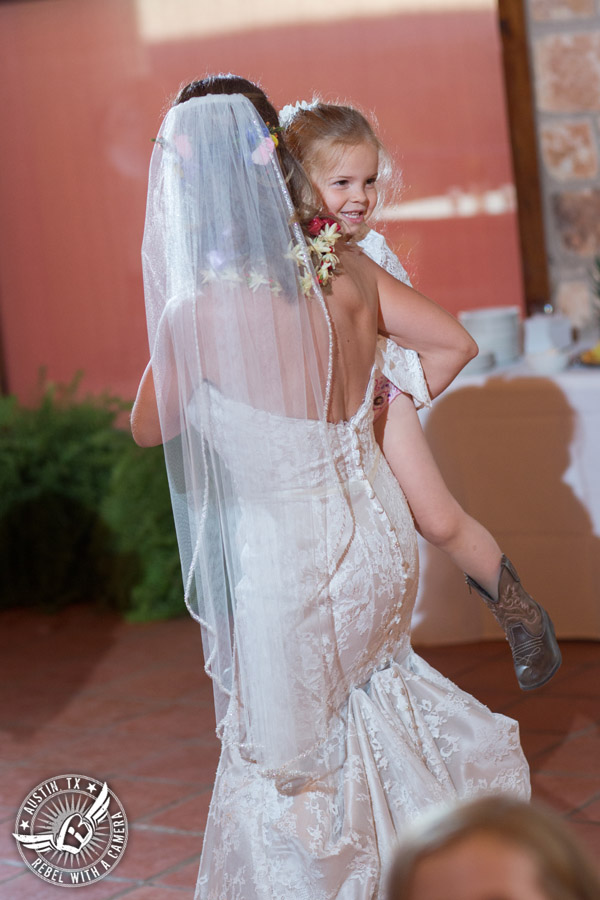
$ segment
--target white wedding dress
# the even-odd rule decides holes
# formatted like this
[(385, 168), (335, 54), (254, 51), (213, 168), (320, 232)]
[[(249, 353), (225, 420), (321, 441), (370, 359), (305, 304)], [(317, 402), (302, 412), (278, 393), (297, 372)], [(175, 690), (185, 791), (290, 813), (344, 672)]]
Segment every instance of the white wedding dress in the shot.
[[(319, 474), (326, 462), (310, 421), (281, 418), (272, 415), (224, 398), (212, 428), (215, 447), (234, 477), (240, 466), (247, 484), (253, 481), (247, 465), (268, 467), (278, 497), (302, 495), (304, 503), (328, 504), (328, 522), (350, 510), (354, 529), (346, 552), (329, 585), (334, 633), (330, 640), (339, 652), (341, 696), (337, 713), (327, 724), (327, 744), (315, 756), (328, 762), (318, 778), (284, 790), (245, 753), (240, 702), (234, 690), (222, 733), (222, 750), (205, 835), (196, 895), (199, 900), (373, 900), (381, 896), (382, 875), (405, 825), (432, 805), (502, 790), (528, 799), (529, 768), (520, 747), (517, 722), (493, 713), (433, 669), (410, 648), (410, 624), (419, 576), (415, 527), (405, 498), (376, 443), (372, 429), (374, 381), (377, 369), (420, 402), (428, 400), (420, 366), (394, 343), (380, 339), (368, 388), (360, 408), (349, 421), (334, 424), (337, 469), (345, 474), (346, 500), (337, 492), (324, 497)], [(244, 530), (243, 499), (239, 546), (244, 576), (236, 587), (238, 646), (257, 637), (252, 617), (252, 595), (264, 576), (256, 561), (264, 560), (265, 542), (276, 539), (289, 543), (289, 578), (296, 581), (312, 574), (303, 571), (305, 531), (301, 517), (294, 528), (273, 529), (265, 508), (265, 529)], [(244, 415), (249, 444), (241, 449), (228, 441), (227, 421)], [(289, 611), (291, 628), (304, 627), (311, 618), (312, 591), (307, 589), (305, 609)], [(315, 714), (315, 698), (297, 692), (298, 720)], [(266, 416), (272, 438), (267, 453), (261, 452)], [(252, 495), (252, 522), (260, 499)], [(314, 547), (305, 559), (315, 562)]]

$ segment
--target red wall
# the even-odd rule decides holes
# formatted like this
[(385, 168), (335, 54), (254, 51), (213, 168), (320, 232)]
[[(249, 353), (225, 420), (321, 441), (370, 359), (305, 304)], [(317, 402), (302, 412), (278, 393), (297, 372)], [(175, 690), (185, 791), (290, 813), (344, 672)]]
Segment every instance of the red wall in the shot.
[[(377, 115), (382, 136), (403, 170), (403, 201), (443, 194), (453, 188), (475, 192), (493, 189), (512, 180), (501, 84), (499, 46), (495, 17), (490, 11), (406, 15), (280, 28), (149, 45), (139, 40), (133, 0), (38, 0), (0, 4), (0, 96), (3, 120), (0, 142), (0, 308), (4, 358), (10, 389), (26, 399), (34, 392), (39, 366), (46, 365), (51, 378), (67, 382), (79, 368), (85, 371), (85, 385), (95, 391), (107, 389), (132, 398), (147, 355), (139, 250), (143, 226), (147, 167), (162, 109), (179, 84), (210, 71), (234, 71), (261, 82), (277, 106), (319, 92), (328, 99), (348, 99)], [(466, 307), (522, 302), (515, 215), (505, 215), (393, 223), (386, 227), (389, 238), (401, 252), (418, 287), (454, 312)]]

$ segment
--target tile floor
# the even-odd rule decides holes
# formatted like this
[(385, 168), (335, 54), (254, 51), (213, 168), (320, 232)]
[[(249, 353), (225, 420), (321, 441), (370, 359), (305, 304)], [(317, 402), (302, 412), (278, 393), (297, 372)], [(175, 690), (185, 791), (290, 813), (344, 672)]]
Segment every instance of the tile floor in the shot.
[[(64, 889), (47, 885), (24, 867), (12, 836), (16, 814), (28, 791), (48, 777), (71, 772), (106, 779), (126, 810), (130, 826), (128, 848), (114, 873), (85, 890), (84, 900), (174, 900), (192, 897), (218, 751), (214, 728), (211, 686), (203, 672), (199, 632), (191, 619), (143, 625), (126, 624), (111, 616), (80, 606), (51, 617), (13, 610), (0, 615), (0, 669), (3, 694), (0, 709), (0, 893), (1, 900), (60, 900)], [(420, 649), (423, 655), (436, 667), (495, 710), (509, 713), (520, 722), (523, 744), (532, 768), (534, 795), (561, 812), (595, 854), (600, 854), (600, 642), (564, 642), (564, 666), (554, 680), (540, 691), (523, 695), (515, 683), (507, 646), (501, 642)]]

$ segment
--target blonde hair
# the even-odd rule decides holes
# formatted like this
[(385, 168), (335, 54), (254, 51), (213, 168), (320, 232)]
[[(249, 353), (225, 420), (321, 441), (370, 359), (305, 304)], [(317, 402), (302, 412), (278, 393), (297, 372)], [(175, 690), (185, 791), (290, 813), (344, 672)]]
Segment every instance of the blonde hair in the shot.
[(284, 130), (285, 139), (289, 150), (306, 172), (313, 186), (312, 205), (318, 205), (319, 201), (318, 193), (314, 185), (317, 173), (329, 164), (335, 155), (346, 148), (368, 143), (377, 150), (379, 159), (378, 191), (380, 202), (382, 194), (381, 185), (386, 186), (390, 179), (392, 168), (390, 157), (368, 119), (356, 108), (344, 105), (328, 104), (318, 101), (305, 108), (297, 108)]
[(538, 865), (540, 885), (546, 893), (548, 900), (597, 900), (600, 896), (600, 876), (572, 833), (555, 813), (543, 807), (505, 796), (491, 796), (422, 818), (399, 848), (388, 879), (388, 900), (410, 900), (412, 883), (418, 863), (438, 852), (456, 845), (476, 834), (492, 835), (529, 853)]

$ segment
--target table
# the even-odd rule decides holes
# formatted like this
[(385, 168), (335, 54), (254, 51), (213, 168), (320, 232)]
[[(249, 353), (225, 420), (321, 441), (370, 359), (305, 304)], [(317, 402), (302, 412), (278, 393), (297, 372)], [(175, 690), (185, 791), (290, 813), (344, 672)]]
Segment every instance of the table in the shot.
[[(574, 368), (549, 377), (530, 374), (524, 361), (484, 374), (459, 376), (429, 411), (420, 412), (426, 435), (449, 487), (466, 510), (489, 528), (515, 565), (527, 590), (550, 611), (559, 637), (600, 639), (600, 369)], [(496, 638), (502, 633), (480, 598), (466, 587), (463, 576), (444, 554), (419, 539), (421, 562), (421, 585), (413, 619), (414, 643), (437, 644)]]

